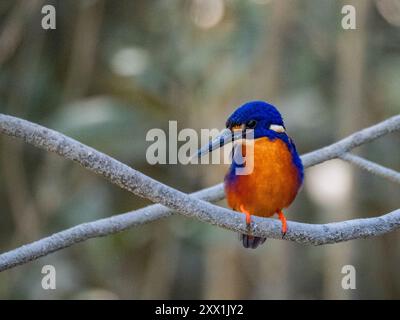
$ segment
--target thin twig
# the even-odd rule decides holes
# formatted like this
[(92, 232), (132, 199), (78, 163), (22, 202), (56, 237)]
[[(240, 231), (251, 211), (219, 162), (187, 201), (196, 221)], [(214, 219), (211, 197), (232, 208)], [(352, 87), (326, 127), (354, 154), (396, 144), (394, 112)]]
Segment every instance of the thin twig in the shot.
[[(193, 217), (205, 222), (239, 232), (248, 232), (242, 216), (230, 210), (199, 200), (197, 197), (207, 201), (215, 201), (224, 198), (222, 184), (218, 185), (199, 192), (192, 195), (188, 195), (165, 185), (149, 177), (94, 149), (84, 145), (62, 134), (30, 122), (10, 116), (0, 114), (0, 132), (20, 139), (42, 149), (56, 153), (63, 157), (77, 162), (87, 169), (103, 176), (113, 183), (135, 194), (149, 199), (189, 217)], [(55, 251), (90, 238), (106, 235), (121, 231), (133, 226), (149, 222), (171, 214), (171, 210), (159, 205), (155, 205), (125, 214), (82, 224), (0, 255), (0, 271), (22, 264)], [(288, 226), (289, 230), (285, 237), (286, 240), (318, 245), (374, 236), (386, 233), (396, 229), (400, 226), (400, 211), (397, 210), (383, 216), (375, 218), (351, 220), (342, 222), (322, 225), (317, 225), (289, 222)], [(400, 116), (395, 116), (369, 128), (360, 131), (338, 142), (303, 156), (302, 160), (306, 167), (337, 157), (353, 148), (396, 130), (400, 130)], [(254, 217), (251, 231), (254, 235), (277, 239), (281, 238), (279, 222), (273, 219)]]
[(337, 157), (361, 145), (372, 141), (389, 133), (400, 130), (400, 115), (397, 115), (370, 127), (360, 130), (337, 142), (325, 147), (306, 154), (302, 157), (303, 165), (306, 167), (312, 166), (317, 164)]
[(392, 169), (385, 167), (363, 158), (349, 153), (345, 153), (341, 155), (340, 154), (339, 158), (352, 164), (375, 175), (379, 176), (396, 183), (400, 184), (400, 173)]

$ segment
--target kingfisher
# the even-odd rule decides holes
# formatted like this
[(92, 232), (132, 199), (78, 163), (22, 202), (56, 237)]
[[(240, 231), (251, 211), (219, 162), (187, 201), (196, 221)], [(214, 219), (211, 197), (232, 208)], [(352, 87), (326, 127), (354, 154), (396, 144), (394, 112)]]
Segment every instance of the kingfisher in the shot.
[[(200, 157), (221, 147), (229, 142), (233, 142), (232, 163), (224, 179), (224, 185), (228, 206), (235, 211), (245, 214), (245, 220), (248, 230), (250, 230), (252, 215), (263, 217), (270, 217), (276, 214), (281, 222), (282, 238), (287, 233), (287, 221), (283, 212), (294, 200), (303, 182), (304, 175), (302, 163), (292, 139), (288, 136), (283, 119), (279, 111), (273, 105), (263, 101), (252, 101), (244, 104), (235, 110), (226, 121), (226, 129), (208, 144), (200, 149), (196, 156)], [(245, 248), (250, 248), (254, 249), (265, 242), (266, 238), (255, 236), (249, 232), (248, 234), (240, 234), (240, 240)], [(251, 163), (250, 170), (239, 171)]]

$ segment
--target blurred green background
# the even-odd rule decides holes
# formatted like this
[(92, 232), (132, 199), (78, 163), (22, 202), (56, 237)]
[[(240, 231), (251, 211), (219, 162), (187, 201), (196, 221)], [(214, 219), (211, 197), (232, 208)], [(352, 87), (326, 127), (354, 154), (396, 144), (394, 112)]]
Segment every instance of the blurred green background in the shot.
[[(223, 128), (227, 116), (239, 105), (249, 100), (262, 99), (277, 105), (301, 154), (333, 142), (350, 133), (400, 112), (400, 0), (327, 1), (307, 0), (177, 0), (163, 1), (59, 0), (0, 0), (0, 111), (50, 127), (98, 149), (175, 188), (189, 192), (221, 182), (227, 168), (223, 165), (149, 165), (146, 161), (146, 132), (153, 128), (168, 128), (168, 120), (178, 120), (178, 128)], [(381, 237), (318, 247), (273, 240), (254, 251), (243, 249), (234, 233), (180, 216), (175, 216), (117, 234), (85, 242), (0, 274), (0, 298), (21, 299), (100, 298), (112, 299), (181, 298), (309, 299), (314, 298), (400, 298), (400, 234), (396, 232)], [(7, 137), (0, 137), (0, 251), (3, 252), (74, 225), (143, 207), (150, 203), (114, 186), (71, 162)], [(304, 187), (287, 214), (288, 219), (311, 223), (321, 223), (381, 215), (399, 207), (400, 186), (363, 172), (337, 159), (307, 170)], [(400, 171), (400, 135), (392, 134), (356, 150), (357, 154)], [(41, 267), (47, 264), (55, 265), (57, 273), (57, 289), (46, 291), (41, 288)], [(54, 4), (57, 14), (57, 30), (43, 30), (41, 9), (44, 4)], [(357, 273), (357, 290), (343, 290), (341, 268), (349, 264), (354, 265)], [(356, 7), (357, 30), (343, 30), (341, 9), (347, 3)]]

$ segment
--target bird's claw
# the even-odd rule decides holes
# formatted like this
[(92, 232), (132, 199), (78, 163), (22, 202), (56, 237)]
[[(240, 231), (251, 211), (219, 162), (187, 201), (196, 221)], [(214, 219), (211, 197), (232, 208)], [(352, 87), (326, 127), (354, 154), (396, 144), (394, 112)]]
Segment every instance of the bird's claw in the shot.
[(282, 210), (278, 212), (279, 220), (280, 220), (282, 224), (282, 228), (281, 230), (282, 234), (282, 238), (283, 240), (286, 235), (287, 231), (287, 223), (286, 218), (283, 213)]
[(240, 208), (241, 212), (245, 214), (245, 220), (247, 229), (248, 228), (251, 226), (251, 216), (250, 212), (249, 212), (245, 209), (243, 205), (241, 205)]

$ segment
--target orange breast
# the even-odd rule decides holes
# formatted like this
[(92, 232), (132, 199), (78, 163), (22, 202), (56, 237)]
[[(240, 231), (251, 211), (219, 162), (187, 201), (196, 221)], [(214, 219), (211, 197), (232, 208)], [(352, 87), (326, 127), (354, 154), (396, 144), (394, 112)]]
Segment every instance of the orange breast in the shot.
[(267, 217), (290, 205), (294, 199), (300, 186), (297, 169), (293, 163), (292, 156), (285, 143), (281, 139), (270, 140), (265, 137), (254, 140), (253, 148), (247, 144), (247, 157), (252, 154), (254, 155), (254, 170), (248, 175), (236, 175), (228, 174), (225, 180), (225, 188), (228, 204), (233, 209), (239, 211), (241, 204), (249, 212), (254, 215)]

